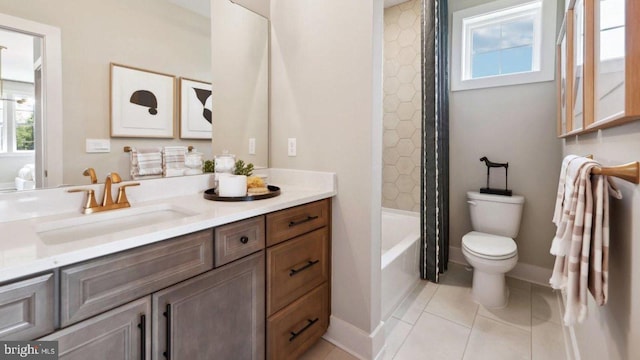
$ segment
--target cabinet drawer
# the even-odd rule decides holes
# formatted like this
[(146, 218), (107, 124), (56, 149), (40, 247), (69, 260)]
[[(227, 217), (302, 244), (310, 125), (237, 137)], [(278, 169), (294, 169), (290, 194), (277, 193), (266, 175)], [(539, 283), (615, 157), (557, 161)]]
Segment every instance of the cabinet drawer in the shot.
[(63, 327), (120, 305), (211, 269), (213, 265), (213, 230), (205, 230), (165, 241), (86, 262), (78, 265), (72, 265), (61, 270), (61, 323)]
[(283, 241), (327, 225), (330, 217), (329, 212), (329, 200), (325, 199), (320, 201), (272, 213), (267, 215), (267, 246), (271, 246), (279, 243)]
[(324, 283), (289, 306), (269, 318), (267, 322), (267, 358), (273, 360), (296, 359), (318, 340), (327, 330), (329, 322), (329, 299), (328, 284)]
[(267, 251), (267, 287), (268, 291), (267, 306), (267, 314), (271, 315), (328, 279), (329, 272), (328, 245), (328, 228), (323, 228), (270, 248)]
[(215, 228), (214, 234), (214, 261), (215, 267), (218, 267), (265, 248), (265, 227), (264, 216), (258, 217), (233, 223)]
[(49, 335), (38, 340), (47, 341), (58, 341), (58, 355), (60, 360), (108, 359), (112, 360), (145, 359), (150, 352), (151, 336), (151, 302), (149, 297), (145, 297), (122, 306)]
[(11, 283), (0, 286), (0, 340), (30, 340), (36, 337), (44, 335), (54, 330), (54, 277), (52, 273), (47, 274), (16, 282)]

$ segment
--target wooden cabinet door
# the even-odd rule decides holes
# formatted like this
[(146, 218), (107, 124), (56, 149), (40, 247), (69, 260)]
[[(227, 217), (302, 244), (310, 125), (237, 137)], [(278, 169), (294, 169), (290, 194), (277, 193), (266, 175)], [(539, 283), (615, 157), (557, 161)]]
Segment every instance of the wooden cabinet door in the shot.
[(264, 250), (257, 253), (173, 286), (153, 294), (153, 359), (184, 360), (241, 359), (264, 359), (265, 353), (265, 254)]
[(96, 360), (102, 359), (107, 360), (128, 360), (149, 359), (149, 355), (151, 339), (150, 330), (151, 321), (149, 316), (151, 308), (149, 296), (124, 305), (100, 315), (76, 324), (40, 339), (44, 341), (58, 341), (59, 360), (85, 360), (89, 359)]
[(30, 340), (54, 331), (54, 275), (50, 273), (28, 279), (14, 282), (0, 286), (0, 340), (6, 341), (13, 340)]

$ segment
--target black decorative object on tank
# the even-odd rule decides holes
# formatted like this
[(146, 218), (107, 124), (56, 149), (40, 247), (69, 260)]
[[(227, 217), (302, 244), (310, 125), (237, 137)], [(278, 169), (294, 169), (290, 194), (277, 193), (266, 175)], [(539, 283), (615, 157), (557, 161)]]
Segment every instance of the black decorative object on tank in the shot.
[[(480, 161), (483, 161), (487, 167), (487, 183), (486, 188), (481, 188), (479, 193), (484, 193), (491, 194), (507, 196), (512, 196), (512, 191), (508, 189), (508, 163), (499, 163), (490, 161), (485, 155), (484, 157), (480, 158)], [(490, 188), (490, 169), (500, 167), (505, 168), (505, 190), (498, 189), (494, 189)]]

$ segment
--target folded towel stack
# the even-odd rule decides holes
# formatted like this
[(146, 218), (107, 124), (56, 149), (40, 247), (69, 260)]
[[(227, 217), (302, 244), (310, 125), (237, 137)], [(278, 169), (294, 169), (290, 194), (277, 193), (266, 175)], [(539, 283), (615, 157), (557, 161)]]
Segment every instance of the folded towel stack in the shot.
[(162, 162), (163, 172), (165, 177), (180, 176), (184, 175), (184, 172), (186, 168), (185, 161), (188, 151), (187, 147), (183, 146), (165, 146), (162, 151)]
[(587, 158), (570, 155), (563, 160), (553, 221), (558, 227), (551, 246), (550, 254), (557, 255), (550, 283), (554, 289), (565, 289), (567, 298), (564, 322), (568, 326), (581, 322), (587, 317), (587, 289), (591, 292), (599, 305), (606, 303), (608, 288), (609, 207), (609, 194), (620, 199), (621, 193), (606, 175), (594, 175), (592, 185), (591, 170), (600, 164)]
[(160, 147), (140, 148), (136, 148), (132, 147), (130, 155), (130, 173), (132, 179), (153, 178), (162, 176), (162, 151)]

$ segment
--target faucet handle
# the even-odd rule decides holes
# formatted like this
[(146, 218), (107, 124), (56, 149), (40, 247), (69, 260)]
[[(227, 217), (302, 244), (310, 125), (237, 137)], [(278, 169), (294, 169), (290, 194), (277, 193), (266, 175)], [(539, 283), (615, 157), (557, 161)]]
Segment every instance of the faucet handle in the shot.
[(84, 192), (87, 194), (85, 203), (83, 207), (83, 213), (87, 214), (93, 212), (94, 209), (98, 208), (98, 205), (95, 196), (95, 192), (93, 189), (85, 188), (79, 188), (75, 189), (71, 189), (66, 191), (70, 193), (80, 192)]
[(125, 191), (127, 187), (138, 186), (140, 185), (139, 181), (134, 183), (130, 183), (121, 185), (118, 190), (118, 194), (116, 202), (116, 204), (125, 204), (129, 205), (129, 203)]
[(95, 170), (93, 168), (89, 167), (84, 170), (83, 173), (84, 176), (89, 176), (91, 184), (97, 184), (97, 178)]

